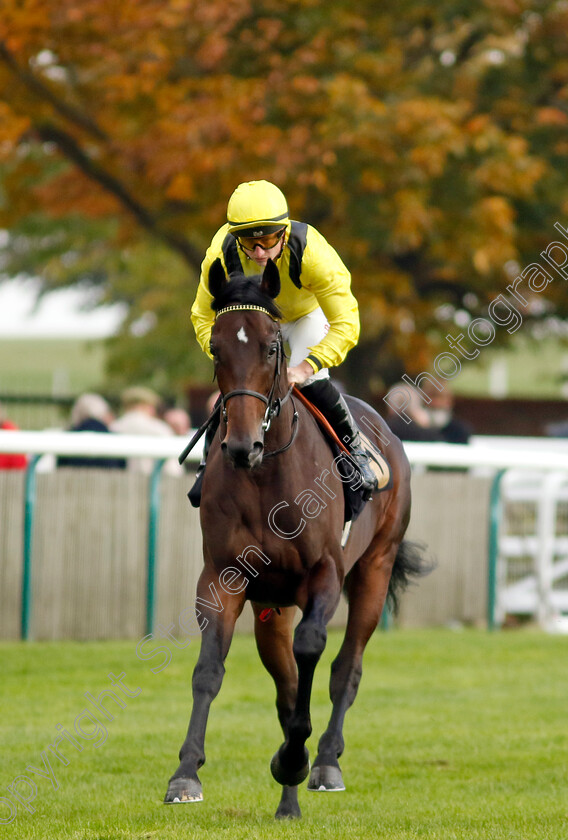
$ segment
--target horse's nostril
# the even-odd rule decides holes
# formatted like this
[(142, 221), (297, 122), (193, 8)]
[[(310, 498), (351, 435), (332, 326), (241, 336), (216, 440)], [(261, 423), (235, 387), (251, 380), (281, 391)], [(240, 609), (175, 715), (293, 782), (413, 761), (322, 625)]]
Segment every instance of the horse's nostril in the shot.
[(251, 468), (257, 466), (262, 459), (262, 455), (264, 448), (263, 441), (250, 442), (225, 440), (221, 445), (222, 450), (225, 456), (237, 467)]
[(250, 466), (253, 467), (257, 466), (261, 463), (264, 446), (261, 441), (256, 441), (253, 445), (249, 453), (248, 457)]

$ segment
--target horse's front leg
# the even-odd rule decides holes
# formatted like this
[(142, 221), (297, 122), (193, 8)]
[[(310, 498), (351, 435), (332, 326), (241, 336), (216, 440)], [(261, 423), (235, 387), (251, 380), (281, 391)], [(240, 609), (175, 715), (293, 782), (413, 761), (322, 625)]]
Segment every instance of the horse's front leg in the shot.
[[(244, 605), (244, 594), (228, 595), (217, 586), (218, 577), (204, 569), (197, 586), (202, 634), (200, 653), (193, 674), (192, 682), (193, 704), (187, 735), (179, 753), (180, 765), (171, 778), (165, 798), (165, 803), (179, 803), (196, 802), (203, 800), (202, 787), (196, 771), (205, 763), (204, 741), (210, 705), (219, 692), (225, 671), (224, 661), (228, 653), (236, 621)], [(211, 607), (203, 606), (203, 602), (210, 603)]]
[(276, 781), (283, 785), (293, 786), (301, 783), (309, 774), (309, 754), (305, 744), (312, 731), (310, 712), (310, 702), (313, 679), (316, 666), (324, 650), (327, 638), (326, 624), (334, 613), (340, 594), (340, 585), (334, 561), (330, 558), (319, 564), (310, 574), (308, 585), (308, 597), (303, 616), (294, 633), (293, 652), (298, 667), (298, 685), (295, 706), (287, 724), (285, 741), (271, 760), (271, 772)]

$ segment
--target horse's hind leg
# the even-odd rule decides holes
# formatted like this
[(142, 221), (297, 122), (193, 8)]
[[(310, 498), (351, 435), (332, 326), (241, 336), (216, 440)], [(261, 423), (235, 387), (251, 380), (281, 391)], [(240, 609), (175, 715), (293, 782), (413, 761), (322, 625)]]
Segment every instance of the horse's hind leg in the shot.
[[(285, 737), (287, 737), (288, 723), (293, 711), (297, 692), (298, 674), (292, 648), (292, 627), (296, 611), (295, 607), (283, 608), (280, 614), (274, 612), (268, 621), (260, 621), (259, 616), (262, 608), (253, 603), (255, 618), (255, 636), (260, 657), (265, 667), (274, 680), (276, 688), (276, 704), (279, 721)], [(276, 818), (300, 818), (301, 813), (298, 801), (298, 786), (283, 785), (279, 806), (275, 814)]]
[(313, 766), (308, 783), (308, 791), (339, 791), (345, 789), (338, 760), (344, 750), (343, 727), (345, 714), (354, 701), (361, 678), (363, 652), (370, 637), (376, 628), (386, 599), (392, 567), (398, 546), (392, 544), (386, 552), (381, 552), (379, 548), (371, 546), (351, 571), (346, 581), (349, 604), (348, 620), (344, 640), (331, 668), (330, 695), (333, 707), (328, 726), (318, 743), (318, 754)]

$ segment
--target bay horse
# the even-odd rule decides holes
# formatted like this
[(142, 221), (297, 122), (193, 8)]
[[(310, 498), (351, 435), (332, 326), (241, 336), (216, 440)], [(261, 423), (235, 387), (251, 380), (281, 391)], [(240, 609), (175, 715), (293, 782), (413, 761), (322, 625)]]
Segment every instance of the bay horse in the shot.
[[(333, 453), (309, 410), (294, 396), (288, 383), (276, 297), (281, 289), (278, 269), (270, 260), (260, 278), (233, 274), (228, 280), (219, 259), (212, 265), (208, 280), (216, 315), (210, 347), (222, 400), (219, 432), (210, 449), (203, 481), (200, 514), (203, 539), (204, 566), (197, 585), (196, 612), (201, 630), (201, 648), (192, 678), (193, 704), (188, 733), (179, 753), (180, 765), (170, 780), (165, 803), (196, 802), (204, 798), (197, 770), (205, 763), (204, 741), (210, 705), (220, 690), (235, 623), (248, 599), (252, 604), (256, 642), (260, 658), (275, 682), (277, 712), (285, 740), (271, 761), (272, 776), (283, 788), (276, 818), (301, 817), (297, 787), (310, 774), (308, 790), (336, 791), (345, 789), (338, 761), (345, 747), (342, 732), (345, 714), (355, 698), (361, 676), (363, 651), (379, 620), (388, 595), (393, 602), (412, 576), (423, 574), (421, 555), (412, 544), (403, 541), (410, 514), (410, 469), (402, 445), (374, 410), (359, 400), (347, 398), (357, 420), (364, 414), (380, 432), (372, 442), (380, 451), (387, 439), (392, 485), (365, 504), (345, 541), (343, 478), (333, 464)], [(330, 694), (333, 710), (311, 771), (306, 742), (311, 733), (310, 699), (314, 670), (326, 644), (326, 626), (335, 611), (343, 588), (350, 604), (344, 640), (331, 669)], [(299, 608), (303, 616), (293, 632), (295, 610)]]

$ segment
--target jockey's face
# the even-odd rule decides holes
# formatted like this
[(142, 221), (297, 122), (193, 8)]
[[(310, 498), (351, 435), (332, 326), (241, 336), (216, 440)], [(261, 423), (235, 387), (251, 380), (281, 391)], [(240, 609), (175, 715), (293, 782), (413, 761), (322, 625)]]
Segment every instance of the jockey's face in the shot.
[(276, 233), (254, 238), (238, 238), (239, 243), (247, 256), (252, 259), (261, 267), (265, 267), (269, 259), (276, 260), (281, 255), (285, 228)]

